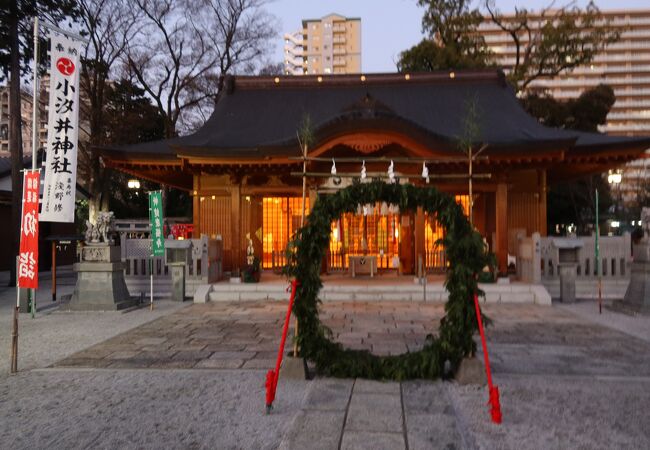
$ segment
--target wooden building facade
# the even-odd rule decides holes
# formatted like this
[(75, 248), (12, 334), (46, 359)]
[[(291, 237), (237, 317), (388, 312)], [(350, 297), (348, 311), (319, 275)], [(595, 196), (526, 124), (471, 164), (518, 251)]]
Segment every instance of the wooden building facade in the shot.
[[(508, 251), (513, 245), (510, 229), (546, 235), (547, 187), (553, 182), (607, 170), (639, 157), (650, 145), (650, 139), (615, 137), (543, 127), (523, 110), (500, 70), (463, 72), (285, 77), (226, 77), (212, 116), (200, 130), (189, 136), (125, 147), (102, 148), (103, 158), (109, 166), (133, 175), (190, 191), (193, 195), (193, 220), (196, 233), (222, 237), (225, 251), (225, 269), (236, 272), (244, 265), (249, 237), (265, 269), (277, 269), (284, 264), (284, 250), (291, 235), (300, 227), (303, 203), (303, 163), (306, 169), (306, 210), (320, 196), (353, 182), (364, 164), (368, 178), (385, 177), (392, 160), (396, 181), (435, 186), (452, 195), (469, 210), (468, 160), (462, 150), (482, 151), (472, 164), (473, 223), (496, 253), (500, 271), (506, 271)], [(376, 255), (379, 267), (413, 274), (420, 260), (430, 270), (445, 269), (444, 252), (434, 244), (442, 233), (435, 219), (421, 212), (406, 215), (389, 205), (360, 205), (358, 214), (347, 214), (332, 224), (327, 270), (346, 270), (349, 255)], [(301, 158), (305, 138), (309, 136), (306, 160)], [(423, 164), (429, 172), (429, 181), (422, 177)], [(329, 175), (334, 162), (338, 175)]]

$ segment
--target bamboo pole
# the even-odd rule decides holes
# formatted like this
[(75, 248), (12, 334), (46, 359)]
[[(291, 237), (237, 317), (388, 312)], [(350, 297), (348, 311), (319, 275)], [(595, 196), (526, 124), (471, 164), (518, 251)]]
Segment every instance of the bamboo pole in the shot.
[[(303, 176), (303, 172), (291, 172), (291, 176), (300, 177), (306, 176), (310, 177), (323, 178), (337, 177), (342, 178), (359, 178), (359, 173), (348, 172), (344, 173), (337, 172), (337, 174), (333, 175), (329, 172), (306, 172)], [(430, 176), (431, 179), (462, 179), (469, 178), (467, 174), (435, 174)], [(386, 179), (390, 178), (383, 172), (381, 173), (368, 173), (367, 177), (371, 179)], [(395, 178), (417, 179), (421, 178), (421, 174), (400, 174), (395, 176)], [(492, 174), (474, 174), (471, 176), (475, 179), (490, 179)]]
[[(306, 141), (303, 145), (300, 141), (300, 136), (298, 136), (298, 140), (302, 149), (303, 170), (302, 173), (302, 207), (301, 224), (301, 228), (304, 227), (305, 218), (306, 212), (306, 181), (307, 159), (308, 145)], [(298, 332), (298, 327), (299, 327), (297, 319), (294, 314), (294, 335), (293, 356), (295, 359), (298, 355), (298, 346), (297, 342)]]
[[(366, 163), (375, 162), (388, 162), (392, 161), (396, 163), (411, 163), (420, 165), (423, 163), (431, 164), (458, 163), (466, 163), (468, 158), (458, 157), (442, 158), (436, 159), (416, 157), (336, 157), (335, 160), (341, 163), (360, 163), (365, 161)], [(316, 157), (288, 157), (289, 160), (299, 161), (305, 159), (308, 161), (317, 162), (331, 162), (332, 158)], [(489, 161), (488, 156), (481, 156), (483, 157), (474, 158), (475, 161)]]

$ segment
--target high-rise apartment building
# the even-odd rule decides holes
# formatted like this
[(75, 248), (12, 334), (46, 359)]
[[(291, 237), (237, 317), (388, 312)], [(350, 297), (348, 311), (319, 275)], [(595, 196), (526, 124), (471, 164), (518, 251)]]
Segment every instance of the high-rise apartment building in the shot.
[[(562, 74), (554, 78), (541, 78), (532, 82), (529, 88), (546, 91), (558, 100), (578, 97), (583, 91), (602, 83), (608, 84), (614, 89), (616, 101), (601, 131), (614, 135), (650, 135), (650, 10), (641, 10), (601, 11), (605, 18), (611, 20), (612, 25), (622, 29), (621, 37), (619, 41), (606, 47), (590, 64)], [(515, 64), (515, 47), (510, 36), (499, 28), (487, 17), (479, 29), (487, 44), (497, 57), (497, 62), (507, 71)], [(539, 16), (532, 15), (530, 23), (535, 31), (542, 23)], [(515, 15), (505, 15), (506, 20), (513, 19)]]
[(285, 73), (291, 75), (314, 74), (336, 74), (361, 73), (361, 18), (348, 18), (335, 14), (331, 14), (319, 19), (308, 19), (302, 21), (302, 30), (284, 35), (285, 43), (284, 49)]
[[(582, 66), (553, 78), (543, 78), (533, 81), (529, 88), (547, 92), (557, 99), (566, 99), (578, 97), (582, 92), (601, 83), (611, 86), (615, 93), (616, 101), (607, 117), (607, 123), (600, 127), (600, 131), (612, 135), (635, 136), (650, 135), (650, 9), (640, 10), (601, 10), (604, 17), (610, 20), (613, 26), (619, 27), (622, 31), (620, 40), (608, 46), (588, 65)], [(625, 204), (632, 204), (638, 197), (640, 191), (646, 189), (650, 184), (650, 175), (647, 158), (631, 162), (624, 168), (622, 180), (615, 188)], [(515, 47), (510, 36), (495, 25), (488, 16), (478, 29), (497, 58), (497, 62), (507, 71), (515, 64)], [(535, 31), (542, 23), (539, 16), (532, 15), (530, 23)], [(515, 15), (505, 15), (505, 19), (512, 19)]]
[[(28, 155), (32, 155), (32, 96), (31, 92), (25, 90), (21, 92), (21, 113), (23, 154)], [(8, 86), (0, 86), (0, 156), (9, 156), (9, 116), (10, 98)], [(49, 76), (44, 76), (40, 83), (39, 131), (39, 146), (44, 147), (47, 140), (47, 104), (49, 92)]]

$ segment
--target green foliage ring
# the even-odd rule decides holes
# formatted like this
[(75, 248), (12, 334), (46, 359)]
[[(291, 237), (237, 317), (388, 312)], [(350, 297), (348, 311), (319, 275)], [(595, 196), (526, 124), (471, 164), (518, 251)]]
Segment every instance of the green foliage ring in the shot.
[[(327, 376), (399, 380), (420, 378), (435, 379), (455, 372), (462, 358), (475, 352), (475, 344), (472, 337), (478, 327), (472, 297), (478, 290), (476, 275), (489, 261), (481, 235), (472, 229), (461, 207), (451, 196), (431, 187), (417, 187), (412, 185), (388, 184), (378, 181), (370, 183), (356, 183), (332, 195), (320, 196), (314, 205), (305, 226), (299, 230), (288, 246), (289, 261), (284, 272), (300, 281), (293, 311), (298, 320), (299, 332), (297, 339), (302, 356), (314, 362), (319, 373)], [(401, 212), (416, 211), (418, 207), (436, 217), (446, 231), (443, 243), (449, 265), (446, 275), (445, 286), (449, 293), (449, 299), (445, 306), (445, 316), (441, 319), (438, 337), (428, 337), (422, 350), (394, 356), (376, 356), (367, 351), (344, 349), (342, 345), (330, 340), (331, 331), (319, 321), (318, 294), (322, 286), (320, 275), (321, 263), (329, 244), (331, 222), (340, 218), (342, 214), (356, 211), (358, 204), (381, 202), (399, 205)], [(451, 371), (445, 374), (444, 367), (447, 360), (451, 365)]]

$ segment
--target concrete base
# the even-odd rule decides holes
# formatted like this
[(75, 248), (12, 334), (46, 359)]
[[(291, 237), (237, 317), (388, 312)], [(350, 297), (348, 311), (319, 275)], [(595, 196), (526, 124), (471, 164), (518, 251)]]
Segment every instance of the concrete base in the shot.
[(621, 306), (639, 313), (650, 314), (650, 243), (645, 239), (638, 244), (634, 246), (634, 261), (632, 265), (631, 275), (631, 279)]
[(476, 357), (472, 358), (464, 358), (461, 362), (455, 377), (456, 382), (461, 385), (479, 385), (483, 386), (487, 384), (484, 364)]
[(560, 287), (560, 300), (564, 303), (574, 303), (576, 300), (576, 289), (577, 267), (577, 263), (559, 263)]
[(185, 301), (185, 264), (167, 263), (171, 273), (172, 284), (171, 289), (171, 300), (174, 301), (181, 302)]
[(285, 355), (281, 366), (280, 373), (280, 379), (285, 379), (302, 380), (307, 379), (307, 367), (306, 363), (304, 359)]
[[(381, 283), (381, 277), (377, 277), (378, 282), (366, 282), (344, 283), (326, 282), (319, 293), (319, 300), (324, 301), (410, 301), (447, 302), (448, 294), (442, 282), (428, 282), (426, 286), (426, 300), (424, 296), (424, 286), (412, 283), (407, 278), (406, 283)], [(216, 302), (277, 300), (287, 301), (289, 297), (287, 290), (288, 284), (283, 278), (278, 277), (277, 281), (254, 283), (231, 284), (227, 282), (213, 284), (209, 297), (210, 301)], [(516, 283), (505, 285), (493, 284), (479, 284), (480, 289), (487, 293), (485, 299), (481, 298), (481, 303), (509, 303), (551, 305), (551, 298), (543, 285)]]
[(73, 265), (73, 269), (77, 274), (77, 282), (67, 309), (71, 311), (113, 311), (125, 309), (134, 306), (138, 303), (138, 298), (131, 298), (124, 279), (124, 263), (119, 262), (119, 247), (113, 246), (94, 246), (83, 248), (86, 253), (82, 253), (82, 259), (85, 254), (86, 260)]

